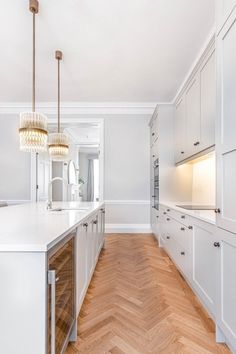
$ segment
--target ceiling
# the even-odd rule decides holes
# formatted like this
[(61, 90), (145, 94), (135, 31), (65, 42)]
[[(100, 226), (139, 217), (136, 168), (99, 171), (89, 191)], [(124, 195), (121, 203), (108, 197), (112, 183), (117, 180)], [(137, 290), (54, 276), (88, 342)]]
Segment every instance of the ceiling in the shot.
[[(56, 101), (56, 62), (54, 58), (54, 51), (59, 48), (64, 54), (64, 60), (62, 64), (62, 100), (66, 102), (167, 102), (171, 101), (214, 25), (214, 0), (99, 0), (40, 0), (40, 12), (37, 18), (37, 100), (43, 102), (51, 102)], [(0, 19), (1, 27), (0, 36), (1, 52), (0, 79), (0, 102), (27, 102), (31, 100), (31, 35), (32, 17), (28, 10), (28, 0), (0, 0)]]

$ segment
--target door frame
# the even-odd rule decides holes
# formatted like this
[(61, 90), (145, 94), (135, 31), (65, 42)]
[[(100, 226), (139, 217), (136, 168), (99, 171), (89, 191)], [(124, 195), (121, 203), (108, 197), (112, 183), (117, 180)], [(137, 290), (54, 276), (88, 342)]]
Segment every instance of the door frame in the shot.
[[(100, 201), (104, 200), (104, 143), (104, 118), (87, 118), (67, 117), (65, 116), (61, 118), (61, 124), (81, 124), (85, 123), (98, 124), (100, 128), (100, 138), (99, 169), (99, 199)], [(38, 182), (37, 171), (38, 167), (37, 158), (37, 154), (33, 153), (31, 155), (31, 202), (38, 202), (38, 197), (37, 186)], [(57, 117), (48, 117), (48, 124), (57, 124)]]

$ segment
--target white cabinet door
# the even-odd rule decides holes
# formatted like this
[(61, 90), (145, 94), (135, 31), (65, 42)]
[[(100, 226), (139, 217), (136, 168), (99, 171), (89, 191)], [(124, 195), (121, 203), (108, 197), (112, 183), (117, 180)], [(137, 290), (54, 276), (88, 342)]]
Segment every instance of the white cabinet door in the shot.
[(217, 274), (216, 270), (217, 266), (217, 258), (219, 258), (219, 250), (213, 245), (217, 240), (215, 234), (215, 227), (209, 224), (203, 223), (196, 225), (193, 222), (193, 242), (192, 246), (193, 260), (193, 285), (198, 294), (212, 315), (216, 315), (216, 290)]
[(186, 106), (186, 113), (187, 135), (187, 157), (188, 157), (197, 153), (201, 150), (201, 133), (200, 100), (200, 86), (199, 75), (197, 74), (194, 78), (190, 84), (187, 89), (185, 98)]
[(86, 229), (87, 228), (82, 225), (80, 225), (77, 230), (76, 249), (76, 281), (77, 289), (76, 293), (77, 303), (77, 316), (81, 306), (87, 287), (88, 280), (87, 275), (87, 234)]
[(214, 146), (215, 142), (215, 128), (216, 106), (216, 73), (215, 52), (214, 48), (203, 64), (200, 69), (200, 86), (201, 118), (201, 150), (204, 150), (212, 146)]
[(176, 105), (175, 112), (175, 159), (176, 163), (177, 163), (183, 160), (187, 157), (186, 148), (186, 123), (185, 100), (183, 96), (178, 102)]
[(218, 77), (217, 96), (217, 120), (216, 141), (217, 163), (217, 207), (221, 210), (217, 215), (217, 225), (229, 231), (236, 233), (236, 147), (236, 140), (235, 136), (236, 126), (236, 65), (236, 10), (233, 15), (218, 37), (218, 50), (217, 73)]
[(221, 30), (223, 26), (232, 12), (236, 5), (236, 0), (217, 0), (216, 2), (216, 6), (217, 24), (217, 33)]
[(218, 229), (218, 239), (220, 247), (218, 250), (220, 254), (219, 261), (218, 269), (217, 273), (220, 278), (220, 284), (219, 288), (217, 292), (218, 296), (217, 305), (217, 323), (222, 330), (232, 346), (236, 349), (236, 281), (236, 239), (235, 235), (224, 230)]

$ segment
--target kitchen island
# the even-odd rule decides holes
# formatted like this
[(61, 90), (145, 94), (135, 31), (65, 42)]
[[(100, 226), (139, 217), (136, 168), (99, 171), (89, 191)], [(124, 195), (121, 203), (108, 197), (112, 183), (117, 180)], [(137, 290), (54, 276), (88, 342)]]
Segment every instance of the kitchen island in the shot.
[(69, 203), (53, 203), (53, 210), (47, 210), (44, 203), (32, 203), (4, 208), (0, 208), (0, 277), (1, 281), (0, 302), (0, 352), (11, 354), (59, 354), (64, 351), (69, 340), (77, 340), (77, 328), (76, 321), (100, 253), (104, 243), (105, 208), (103, 203), (71, 202)]

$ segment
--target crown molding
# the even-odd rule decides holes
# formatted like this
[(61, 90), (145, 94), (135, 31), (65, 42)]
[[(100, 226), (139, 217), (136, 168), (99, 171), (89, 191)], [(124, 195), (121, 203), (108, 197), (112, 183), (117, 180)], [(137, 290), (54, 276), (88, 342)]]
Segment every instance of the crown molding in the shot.
[[(61, 114), (63, 115), (87, 117), (89, 118), (103, 116), (121, 116), (125, 115), (132, 116), (150, 116), (152, 115), (157, 104), (156, 102), (139, 102), (135, 103), (131, 102), (101, 102), (103, 103), (95, 102), (61, 102)], [(2, 102), (0, 105), (0, 114), (19, 114), (20, 112), (29, 111), (31, 110), (31, 103), (27, 102)], [(36, 110), (40, 111), (45, 114), (53, 116), (57, 114), (57, 102), (40, 102), (36, 104)]]
[(196, 72), (207, 54), (215, 44), (215, 39), (216, 31), (215, 27), (213, 27), (206, 39), (200, 50), (198, 54), (187, 73), (185, 77), (176, 94), (171, 102), (171, 104), (175, 104), (175, 103), (192, 77)]

